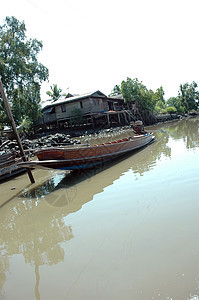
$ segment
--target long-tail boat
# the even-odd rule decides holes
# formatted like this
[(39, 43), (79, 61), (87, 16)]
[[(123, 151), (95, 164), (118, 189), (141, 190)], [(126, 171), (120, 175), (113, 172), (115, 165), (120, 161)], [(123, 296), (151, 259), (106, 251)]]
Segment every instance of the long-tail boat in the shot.
[(20, 162), (24, 161), (23, 160), (20, 156), (17, 157), (15, 152), (7, 151), (7, 153), (5, 153), (2, 151), (0, 151), (0, 182), (7, 179), (11, 177), (19, 174), (25, 171), (26, 170), (22, 167), (24, 166), (20, 166)]
[(154, 140), (153, 133), (144, 133), (140, 134), (118, 140), (94, 145), (78, 145), (61, 147), (57, 147), (43, 148), (36, 152), (37, 158), (40, 160), (36, 161), (30, 161), (21, 163), (21, 165), (32, 168), (39, 167), (43, 167), (66, 170), (71, 170), (84, 169), (91, 168), (117, 158), (134, 150), (145, 146)]

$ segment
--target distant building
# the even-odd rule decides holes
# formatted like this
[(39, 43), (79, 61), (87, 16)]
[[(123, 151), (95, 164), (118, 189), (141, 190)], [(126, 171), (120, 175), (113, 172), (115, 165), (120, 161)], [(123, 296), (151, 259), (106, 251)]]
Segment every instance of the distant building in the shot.
[[(118, 123), (120, 123), (122, 117), (120, 118), (119, 114), (124, 114), (124, 100), (121, 95), (112, 97), (107, 96), (98, 90), (98, 91), (93, 92), (81, 95), (75, 95), (69, 94), (64, 98), (56, 100), (45, 106), (42, 110), (43, 117), (38, 121), (38, 125), (51, 126), (57, 126), (58, 128), (63, 124), (69, 124), (75, 113), (79, 112), (86, 123), (90, 122), (90, 123), (94, 124), (96, 119), (104, 118), (106, 124), (110, 122), (110, 115), (113, 116), (115, 115), (118, 120)], [(126, 115), (125, 116), (125, 120), (127, 120)]]

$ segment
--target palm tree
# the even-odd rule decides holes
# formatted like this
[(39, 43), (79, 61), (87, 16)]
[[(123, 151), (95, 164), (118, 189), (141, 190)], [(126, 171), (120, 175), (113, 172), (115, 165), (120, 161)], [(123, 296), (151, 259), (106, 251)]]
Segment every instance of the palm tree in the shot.
[(53, 84), (51, 87), (50, 85), (51, 91), (47, 91), (46, 94), (50, 97), (52, 98), (48, 101), (54, 100), (52, 101), (54, 102), (60, 98), (63, 97), (67, 96), (66, 95), (66, 93), (63, 93), (62, 95), (62, 89), (60, 88), (58, 88), (57, 84)]

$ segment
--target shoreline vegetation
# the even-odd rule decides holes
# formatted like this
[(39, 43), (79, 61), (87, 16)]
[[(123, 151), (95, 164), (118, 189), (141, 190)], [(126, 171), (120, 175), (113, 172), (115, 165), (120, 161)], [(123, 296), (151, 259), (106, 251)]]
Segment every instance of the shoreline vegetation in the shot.
[[(0, 28), (0, 75), (2, 84), (15, 122), (22, 134), (31, 139), (34, 138), (35, 131), (39, 118), (42, 118), (41, 86), (43, 82), (47, 81), (49, 77), (49, 72), (48, 68), (41, 64), (38, 59), (38, 55), (42, 49), (43, 45), (42, 41), (36, 39), (29, 39), (26, 35), (26, 27), (24, 21), (22, 22), (13, 17), (6, 17), (4, 24)], [(122, 81), (120, 85), (115, 85), (108, 97), (115, 99), (122, 99), (123, 103), (124, 119), (128, 119), (125, 113), (129, 112), (133, 119), (125, 122), (121, 125), (130, 125), (131, 121), (141, 120), (145, 126), (147, 126), (162, 122), (178, 119), (182, 116), (198, 113), (199, 99), (198, 85), (194, 81), (190, 83), (186, 82), (180, 85), (178, 95), (165, 100), (165, 92), (162, 85), (154, 91), (146, 87), (143, 83), (136, 78), (132, 79), (128, 76), (127, 79)], [(63, 131), (72, 136), (79, 136), (83, 131), (92, 132), (96, 132), (119, 125), (116, 120), (115, 124), (109, 124), (109, 113), (107, 117), (108, 124), (100, 124), (94, 129), (94, 122), (91, 127), (87, 126), (83, 117), (88, 114), (82, 110), (84, 104), (80, 102), (79, 109), (75, 108), (76, 114), (69, 115), (69, 120), (70, 126), (64, 128), (65, 117), (63, 120), (63, 129), (55, 128), (57, 122), (57, 128), (62, 120), (62, 113), (66, 111), (66, 107), (60, 107), (61, 110), (57, 119), (56, 113), (50, 108), (53, 118), (49, 120), (53, 127), (48, 131), (41, 129), (38, 133), (38, 137), (44, 135), (61, 132)], [(50, 91), (45, 92), (49, 98), (51, 104), (64, 97), (70, 94), (63, 93), (61, 88), (58, 87), (57, 84), (53, 84)], [(10, 126), (10, 120), (9, 116), (6, 112), (5, 105), (0, 100), (0, 132), (6, 126)], [(89, 113), (89, 118), (93, 120), (93, 116)], [(117, 114), (117, 109), (112, 111)], [(109, 106), (108, 112), (112, 110)]]

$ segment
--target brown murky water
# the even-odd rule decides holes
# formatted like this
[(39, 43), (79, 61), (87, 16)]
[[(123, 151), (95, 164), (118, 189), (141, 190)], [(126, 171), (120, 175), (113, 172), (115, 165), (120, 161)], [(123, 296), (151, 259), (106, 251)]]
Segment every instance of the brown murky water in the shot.
[(30, 186), (26, 174), (0, 185), (0, 220), (1, 224), (0, 243), (1, 258), (0, 263), (0, 299), (65, 299), (108, 300), (112, 299), (139, 300), (157, 299), (174, 300), (199, 300), (199, 117), (185, 120), (154, 127), (156, 141), (149, 146), (105, 167), (80, 174), (68, 175), (60, 171), (34, 170), (36, 184)]

